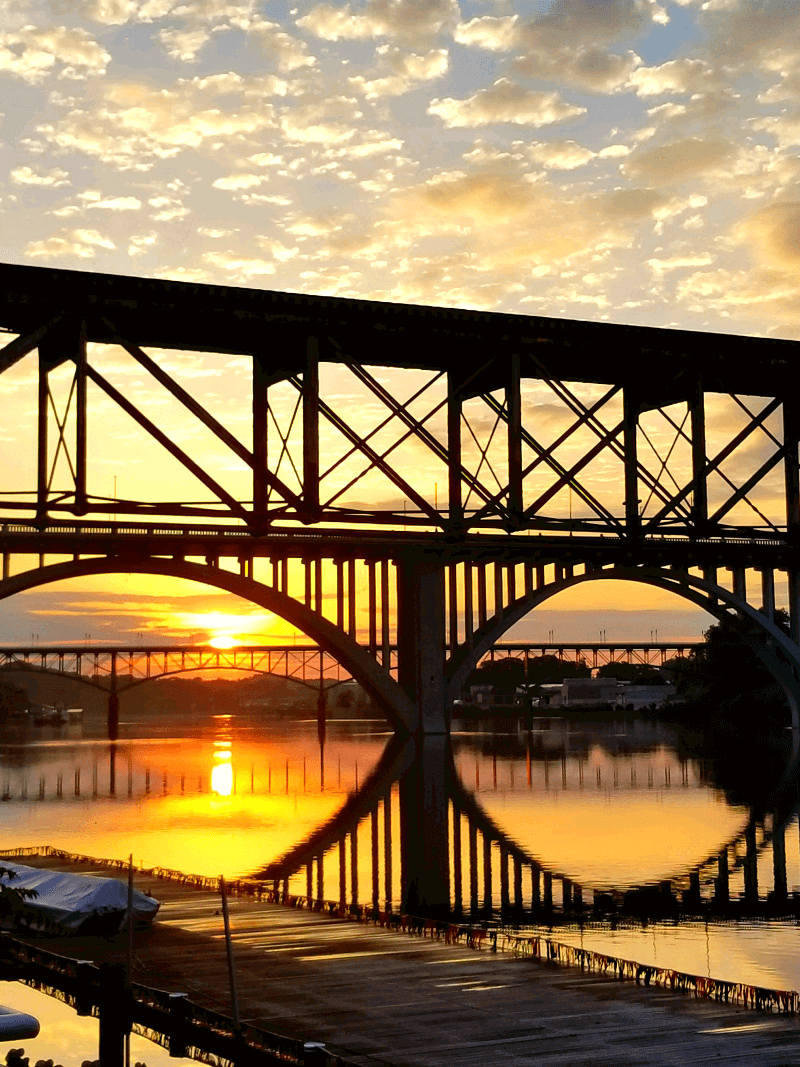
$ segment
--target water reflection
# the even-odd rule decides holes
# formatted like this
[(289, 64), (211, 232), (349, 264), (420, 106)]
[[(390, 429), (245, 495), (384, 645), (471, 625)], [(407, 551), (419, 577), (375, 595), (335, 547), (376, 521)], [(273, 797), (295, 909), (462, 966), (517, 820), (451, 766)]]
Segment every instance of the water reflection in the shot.
[(537, 720), (534, 730), (464, 734), (402, 743), (363, 723), (264, 724), (222, 714), (198, 724), (193, 738), (138, 737), (116, 744), (49, 733), (0, 747), (0, 786), (6, 806), (0, 848), (49, 843), (76, 852), (123, 858), (133, 851), (137, 863), (229, 877), (254, 874), (299, 895), (390, 911), (545, 924), (608, 919), (794, 915), (800, 886), (796, 777), (788, 776), (772, 791), (748, 792), (741, 769), (732, 760), (715, 765), (690, 751), (665, 726), (641, 721), (575, 725), (562, 720)]

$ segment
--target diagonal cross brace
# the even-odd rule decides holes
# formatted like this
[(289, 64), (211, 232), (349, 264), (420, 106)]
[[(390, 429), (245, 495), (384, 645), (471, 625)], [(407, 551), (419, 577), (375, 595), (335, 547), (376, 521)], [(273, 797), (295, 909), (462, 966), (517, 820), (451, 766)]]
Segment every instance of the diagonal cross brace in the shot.
[(178, 446), (173, 442), (150, 420), (94, 368), (87, 364), (86, 375), (171, 454), (222, 501), (227, 504), (231, 511), (247, 522), (250, 514), (213, 478)]
[[(370, 466), (379, 470), (388, 478), (431, 519), (434, 524), (440, 525), (441, 520), (439, 515), (421, 495), (397, 472), (340, 416), (324, 401), (319, 399), (319, 410), (337, 430), (370, 460)], [(302, 390), (302, 383), (295, 375), (289, 379), (298, 390)]]
[[(585, 424), (599, 437), (606, 437), (607, 431), (604, 425), (594, 416), (593, 409), (589, 414), (586, 407), (564, 384), (551, 377), (543, 363), (529, 352), (528, 356), (541, 373), (542, 379), (571, 410), (577, 415), (588, 414)], [(637, 470), (638, 476), (648, 488), (664, 502), (669, 503), (667, 491), (663, 489), (647, 468), (637, 459)], [(617, 458), (625, 462), (625, 451), (623, 445), (615, 439), (608, 442), (610, 448)]]
[[(708, 461), (702, 473), (704, 478), (717, 469), (720, 465), (748, 436), (780, 406), (782, 402), (780, 398), (773, 398), (758, 415), (721, 449), (719, 453), (712, 459)], [(653, 517), (648, 524), (648, 529), (656, 526), (668, 513), (673, 507), (684, 500), (693, 489), (695, 483), (693, 478), (689, 483), (666, 504), (664, 508)]]
[[(118, 343), (220, 440), (225, 444), (241, 459), (253, 469), (255, 462), (253, 453), (248, 449), (153, 360), (134, 344), (119, 339)], [(296, 494), (269, 470), (264, 469), (260, 473), (269, 486), (298, 510), (302, 510), (302, 502)], [(115, 329), (108, 319), (103, 319), (110, 328)]]
[[(449, 466), (450, 459), (447, 448), (407, 410), (407, 405), (400, 404), (381, 384), (360, 365), (352, 363), (347, 364), (356, 377), (369, 387), (396, 416), (425, 444), (429, 447), (436, 457)], [(491, 492), (484, 487), (481, 482), (462, 465), (460, 469), (461, 479), (479, 496), (488, 504), (492, 498)], [(429, 417), (447, 403), (446, 399), (426, 417)]]
[[(526, 477), (543, 461), (560, 477), (559, 489), (569, 477), (569, 471), (553, 455), (554, 450), (582, 425), (594, 410), (604, 405), (604, 403), (622, 387), (615, 386), (588, 411), (560, 436), (558, 440), (548, 448), (541, 446), (526, 428), (521, 430), (522, 440), (538, 455), (522, 472), (522, 479)], [(583, 486), (576, 481), (573, 486), (580, 497), (602, 518), (616, 526), (620, 525), (610, 511)], [(504, 406), (488, 393), (482, 396), (489, 407), (508, 423), (508, 414)]]

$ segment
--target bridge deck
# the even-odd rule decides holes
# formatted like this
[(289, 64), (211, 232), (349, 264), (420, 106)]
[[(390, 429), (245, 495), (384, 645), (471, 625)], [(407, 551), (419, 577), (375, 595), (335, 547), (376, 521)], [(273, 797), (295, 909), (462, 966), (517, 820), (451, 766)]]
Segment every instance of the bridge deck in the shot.
[[(554, 1067), (658, 1065), (719, 1063), (776, 1067), (795, 1059), (800, 1036), (800, 1019), (766, 1015), (637, 986), (540, 962), (414, 938), (276, 905), (234, 899), (232, 906), (241, 1018), (266, 1029), (309, 1040), (321, 1040), (363, 1067), (391, 1064), (401, 1067), (468, 1067), (498, 1063)], [(165, 990), (186, 992), (198, 1003), (229, 1015), (227, 968), (217, 897), (210, 892), (137, 874), (137, 886), (163, 901), (158, 924), (136, 939), (133, 980)], [(105, 940), (72, 938), (46, 944), (55, 952), (96, 961), (122, 958), (123, 945)], [(60, 869), (71, 869), (64, 860), (26, 857), (21, 862)], [(81, 873), (109, 874), (108, 869), (81, 867)]]

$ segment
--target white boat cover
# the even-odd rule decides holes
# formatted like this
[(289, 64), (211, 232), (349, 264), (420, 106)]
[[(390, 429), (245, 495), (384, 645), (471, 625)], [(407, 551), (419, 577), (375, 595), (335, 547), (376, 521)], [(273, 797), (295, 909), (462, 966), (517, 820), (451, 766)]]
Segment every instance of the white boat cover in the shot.
[[(25, 901), (26, 910), (36, 912), (67, 929), (76, 930), (90, 918), (105, 916), (119, 916), (119, 923), (102, 923), (105, 930), (110, 925), (118, 931), (126, 927), (128, 889), (126, 883), (116, 879), (68, 873), (25, 866), (0, 859), (0, 867), (15, 871), (15, 877), (10, 879), (6, 874), (0, 875), (0, 886), (35, 889), (39, 896)], [(151, 925), (161, 902), (134, 889), (132, 902), (135, 925)]]

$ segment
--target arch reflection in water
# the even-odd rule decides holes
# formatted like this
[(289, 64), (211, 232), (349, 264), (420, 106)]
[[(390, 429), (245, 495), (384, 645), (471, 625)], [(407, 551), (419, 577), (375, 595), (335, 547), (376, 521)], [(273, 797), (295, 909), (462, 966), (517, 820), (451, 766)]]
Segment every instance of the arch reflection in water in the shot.
[[(645, 738), (634, 739), (604, 738), (605, 746), (580, 738), (572, 751), (556, 753), (541, 744), (538, 761), (530, 738), (520, 774), (511, 758), (499, 762), (506, 783), (498, 785), (498, 752), (473, 754), (461, 743), (456, 759), (447, 738), (429, 738), (390, 743), (376, 769), (327, 824), (256, 874), (291, 893), (347, 905), (363, 904), (382, 911), (476, 920), (494, 918), (518, 923), (574, 921), (575, 917), (660, 918), (716, 914), (728, 917), (800, 914), (794, 887), (800, 888), (800, 849), (786, 847), (787, 834), (798, 830), (796, 773), (792, 769), (765, 808), (728, 808), (703, 781), (702, 767)], [(537, 791), (551, 807), (550, 818), (566, 834), (571, 820), (562, 818), (564, 809), (579, 810), (599, 795), (601, 805), (610, 808), (606, 794), (626, 792), (632, 803), (618, 804), (620, 831), (631, 841), (626, 864), (617, 855), (595, 879), (576, 877), (574, 841), (565, 841), (563, 864), (559, 862), (552, 829), (541, 833), (538, 849), (535, 829), (543, 826), (528, 801)], [(661, 868), (642, 873), (640, 844), (635, 826), (654, 818), (661, 807), (654, 835)], [(611, 839), (588, 824), (580, 838), (585, 848), (601, 852)], [(718, 816), (701, 839), (686, 842), (710, 812)], [(686, 826), (671, 844), (661, 831), (683, 817)], [(476, 787), (464, 786), (465, 772), (474, 768)], [(563, 803), (572, 789), (578, 804)], [(472, 748), (488, 742), (477, 737)], [(513, 804), (522, 794), (528, 803)]]

